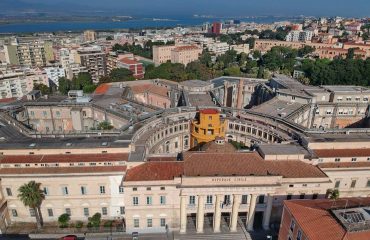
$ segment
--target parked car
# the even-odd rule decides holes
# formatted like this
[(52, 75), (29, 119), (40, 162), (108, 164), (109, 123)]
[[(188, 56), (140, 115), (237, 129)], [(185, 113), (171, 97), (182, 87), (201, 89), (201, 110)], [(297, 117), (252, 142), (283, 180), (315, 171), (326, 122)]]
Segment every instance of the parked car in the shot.
[(139, 235), (138, 232), (132, 232), (132, 240), (138, 240), (139, 239)]
[(68, 235), (63, 237), (59, 240), (77, 240), (77, 236), (73, 235)]

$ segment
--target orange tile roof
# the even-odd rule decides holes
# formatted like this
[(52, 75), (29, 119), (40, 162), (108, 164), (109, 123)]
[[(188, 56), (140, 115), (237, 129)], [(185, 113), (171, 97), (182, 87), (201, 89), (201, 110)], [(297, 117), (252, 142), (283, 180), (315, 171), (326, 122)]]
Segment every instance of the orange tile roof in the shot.
[(196, 152), (192, 153), (188, 152), (184, 154), (185, 160), (184, 176), (233, 176), (233, 175), (240, 176), (248, 176), (252, 175), (257, 176), (268, 176), (272, 175), (277, 176), (281, 176), (285, 178), (324, 178), (328, 176), (317, 167), (298, 160), (274, 161), (266, 161), (261, 158), (259, 154), (255, 152), (251, 153), (226, 153), (228, 154), (212, 153)]
[(330, 209), (334, 207), (338, 208), (351, 207), (370, 205), (370, 198), (345, 198), (347, 199), (332, 200), (328, 199), (316, 200), (294, 200), (284, 201), (285, 206), (294, 218), (308, 239), (313, 240), (352, 240), (360, 240), (370, 239), (370, 231), (356, 232), (347, 233), (346, 231), (333, 215), (331, 214)]
[(120, 161), (128, 161), (128, 153), (103, 153), (101, 154), (69, 154), (47, 155), (4, 155), (0, 157), (0, 164), (23, 163), (49, 163), (82, 162), (97, 162)]
[(0, 169), (0, 173), (1, 175), (24, 174), (66, 174), (75, 173), (79, 174), (90, 173), (95, 174), (93, 173), (112, 172), (119, 172), (123, 175), (127, 168), (126, 166), (81, 166), (79, 167), (42, 167), (34, 168), (36, 167), (24, 168), (2, 168)]
[(98, 95), (97, 94), (101, 95), (99, 94), (104, 94), (110, 89), (111, 85), (112, 84), (106, 83), (100, 85), (95, 89), (94, 94)]
[(203, 109), (199, 111), (200, 113), (205, 114), (219, 114), (219, 111), (215, 109)]
[(142, 63), (135, 61), (137, 60), (133, 60), (129, 58), (123, 58), (119, 60), (121, 62), (125, 64), (132, 65), (136, 64), (140, 64)]
[(357, 168), (370, 167), (370, 162), (332, 162), (330, 163), (322, 163), (318, 164), (319, 168)]
[(314, 150), (315, 153), (318, 157), (323, 158), (345, 157), (370, 157), (370, 148), (363, 148), (361, 149), (320, 149)]
[(148, 162), (132, 168), (128, 170), (124, 181), (153, 181), (168, 180), (172, 180), (176, 177), (180, 177), (183, 172), (183, 162)]

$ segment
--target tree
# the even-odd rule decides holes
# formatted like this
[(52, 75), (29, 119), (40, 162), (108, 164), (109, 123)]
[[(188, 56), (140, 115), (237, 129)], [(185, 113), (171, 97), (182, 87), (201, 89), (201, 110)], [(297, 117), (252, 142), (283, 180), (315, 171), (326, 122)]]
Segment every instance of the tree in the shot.
[(40, 229), (43, 225), (43, 219), (41, 211), (41, 206), (42, 202), (45, 198), (44, 192), (40, 189), (40, 187), (41, 183), (38, 183), (34, 181), (31, 181), (19, 187), (18, 192), (19, 192), (18, 197), (22, 202), (25, 206), (30, 208), (34, 211), (37, 224), (37, 228)]
[(211, 67), (212, 65), (212, 61), (211, 54), (207, 51), (202, 51), (204, 52), (200, 55), (199, 60), (200, 63), (208, 67)]
[(130, 81), (135, 80), (131, 71), (127, 69), (123, 68), (115, 68), (117, 69), (113, 69), (109, 75), (113, 82), (126, 81)]
[(113, 37), (111, 36), (109, 36), (107, 37), (106, 38), (107, 41), (112, 41), (113, 39)]
[(305, 45), (305, 46), (299, 49), (298, 50), (298, 55), (299, 57), (303, 57), (309, 54), (314, 52), (315, 50), (315, 48), (310, 46)]
[(339, 197), (339, 190), (337, 189), (329, 189), (327, 192), (328, 198), (335, 200), (337, 200)]
[(96, 228), (100, 226), (101, 220), (101, 215), (100, 213), (96, 213), (91, 217), (89, 217), (89, 225), (91, 225), (91, 226)]
[(44, 84), (40, 83), (40, 84), (35, 83), (33, 89), (34, 90), (40, 90), (43, 95), (50, 94), (51, 92), (49, 87)]
[(208, 80), (213, 78), (213, 75), (211, 71), (207, 66), (203, 64), (198, 61), (193, 61), (195, 62), (191, 62), (186, 66), (185, 70), (187, 74), (187, 79), (193, 79)]
[(231, 66), (233, 67), (226, 68), (224, 71), (224, 75), (229, 76), (240, 76), (241, 74), (240, 67), (236, 66)]
[(355, 57), (355, 50), (357, 49), (353, 48), (349, 48), (348, 51), (347, 55), (347, 59), (354, 59)]
[(97, 127), (98, 130), (110, 130), (114, 128), (108, 121), (102, 121), (104, 122), (100, 122)]
[(62, 214), (58, 217), (58, 222), (60, 227), (63, 228), (68, 227), (68, 224), (70, 220), (70, 215), (66, 213)]
[(58, 83), (59, 81), (58, 91), (63, 94), (67, 94), (70, 89), (71, 82), (67, 79), (63, 77), (61, 79), (60, 77)]

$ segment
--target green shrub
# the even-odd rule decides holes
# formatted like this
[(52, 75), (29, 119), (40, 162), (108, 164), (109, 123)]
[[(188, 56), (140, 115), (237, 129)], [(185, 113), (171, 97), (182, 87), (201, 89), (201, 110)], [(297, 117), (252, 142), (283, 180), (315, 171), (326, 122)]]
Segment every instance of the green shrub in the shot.
[(62, 214), (61, 214), (58, 219), (59, 226), (60, 228), (64, 228), (68, 227), (68, 224), (70, 220), (70, 216), (66, 213)]
[(77, 221), (75, 225), (76, 228), (82, 228), (83, 226), (83, 222), (81, 221)]

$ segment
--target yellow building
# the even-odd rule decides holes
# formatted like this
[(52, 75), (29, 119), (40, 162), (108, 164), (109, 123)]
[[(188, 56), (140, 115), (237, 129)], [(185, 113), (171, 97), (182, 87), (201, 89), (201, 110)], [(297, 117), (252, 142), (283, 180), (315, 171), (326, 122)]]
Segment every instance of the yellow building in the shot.
[(199, 113), (196, 118), (192, 121), (191, 130), (191, 146), (193, 147), (201, 143), (209, 142), (214, 140), (218, 137), (224, 138), (226, 129), (226, 121), (223, 119), (221, 119), (219, 111), (214, 109), (204, 109), (199, 111)]

